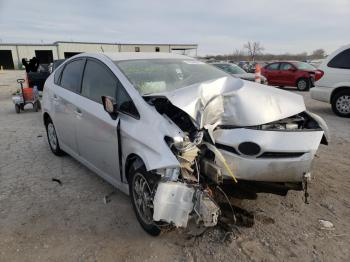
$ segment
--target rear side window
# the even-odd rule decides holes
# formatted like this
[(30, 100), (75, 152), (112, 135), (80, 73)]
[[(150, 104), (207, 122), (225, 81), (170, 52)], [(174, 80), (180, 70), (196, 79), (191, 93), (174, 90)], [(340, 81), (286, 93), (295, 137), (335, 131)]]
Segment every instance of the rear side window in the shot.
[(63, 70), (64, 66), (61, 67), (55, 71), (54, 78), (54, 83), (57, 85), (59, 85), (59, 82), (62, 70)]
[(349, 69), (350, 69), (350, 49), (348, 49), (343, 51), (337, 55), (328, 63), (328, 67), (334, 68)]
[(62, 87), (66, 89), (77, 93), (80, 91), (81, 81), (84, 63), (86, 61), (83, 59), (78, 59), (80, 60), (75, 60), (67, 64), (64, 69), (62, 74), (61, 81), (60, 83)]
[(278, 70), (279, 68), (279, 63), (274, 63), (269, 65), (265, 68), (268, 70)]

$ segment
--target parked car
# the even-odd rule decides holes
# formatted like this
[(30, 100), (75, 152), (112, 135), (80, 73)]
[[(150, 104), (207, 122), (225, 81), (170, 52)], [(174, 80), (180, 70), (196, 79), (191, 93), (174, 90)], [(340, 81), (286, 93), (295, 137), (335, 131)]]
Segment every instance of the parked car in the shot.
[(255, 184), (262, 192), (264, 185), (286, 193), (289, 189), (302, 190), (302, 185), (310, 174), (311, 163), (320, 143), (327, 143), (327, 126), (321, 118), (307, 111), (300, 95), (259, 84), (238, 79), (210, 65), (185, 56), (162, 53), (106, 53), (102, 54), (79, 54), (62, 63), (46, 81), (43, 96), (43, 119), (51, 151), (56, 155), (67, 153), (131, 197), (131, 201), (138, 220), (146, 232), (157, 236), (165, 226), (186, 227), (189, 218), (207, 227), (215, 226), (221, 213), (217, 196), (222, 196), (221, 185), (226, 184), (232, 192), (235, 185)]
[(57, 67), (58, 69), (58, 66), (62, 64), (65, 60), (66, 59), (57, 59), (59, 60), (54, 60), (49, 66), (49, 72), (52, 73)]
[(323, 76), (314, 84), (316, 85), (311, 91), (311, 96), (313, 99), (329, 103), (332, 105), (333, 112), (339, 116), (344, 117), (350, 117), (350, 45), (348, 45), (340, 48), (327, 57), (319, 67), (319, 69), (323, 71)]
[[(234, 76), (240, 78), (244, 80), (253, 81), (254, 83), (255, 79), (255, 74), (253, 73), (247, 73), (245, 70), (238, 66), (234, 64), (228, 63), (211, 63), (216, 67), (217, 67)], [(261, 77), (261, 83), (263, 84), (267, 84), (267, 80), (266, 77), (262, 76)]]
[(302, 91), (306, 91), (310, 88), (314, 86), (314, 82), (322, 77), (322, 72), (318, 70), (313, 66), (309, 64), (304, 62), (292, 61), (288, 61), (284, 62), (277, 62), (271, 63), (262, 68), (262, 73), (267, 79), (269, 85), (280, 86), (296, 86), (298, 90)]

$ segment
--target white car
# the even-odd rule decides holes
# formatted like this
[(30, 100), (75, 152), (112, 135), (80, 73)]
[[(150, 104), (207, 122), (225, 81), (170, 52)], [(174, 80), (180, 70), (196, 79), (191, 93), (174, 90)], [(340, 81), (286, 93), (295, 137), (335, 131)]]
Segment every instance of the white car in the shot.
[(350, 117), (350, 45), (347, 45), (340, 48), (327, 57), (318, 68), (318, 69), (323, 71), (323, 76), (319, 80), (315, 82), (315, 87), (311, 89), (311, 96), (313, 99), (329, 103), (332, 105), (333, 112), (339, 116), (344, 117)]
[(151, 235), (158, 235), (164, 226), (169, 224), (184, 228), (190, 218), (206, 226), (216, 226), (220, 215), (220, 202), (215, 199), (223, 193), (221, 187), (225, 182), (231, 192), (236, 183), (244, 187), (253, 185), (262, 191), (264, 186), (286, 192), (290, 189), (302, 189), (302, 184), (310, 174), (311, 163), (320, 143), (327, 143), (327, 127), (322, 119), (306, 110), (302, 96), (267, 86), (235, 78), (215, 67), (185, 56), (159, 53), (123, 53), (105, 54), (81, 54), (68, 59), (54, 71), (46, 81), (43, 96), (43, 120), (46, 128), (49, 145), (54, 154), (61, 155), (66, 152), (116, 187), (130, 195), (136, 215), (142, 227)]

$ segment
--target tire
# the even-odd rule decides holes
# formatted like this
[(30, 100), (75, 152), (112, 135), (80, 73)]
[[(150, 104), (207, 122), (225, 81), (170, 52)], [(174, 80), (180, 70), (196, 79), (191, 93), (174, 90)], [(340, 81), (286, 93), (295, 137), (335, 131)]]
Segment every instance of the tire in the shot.
[(331, 105), (332, 103), (332, 109), (335, 114), (341, 117), (344, 117), (349, 118), (350, 116), (350, 90), (344, 90), (335, 94), (335, 95), (332, 100)]
[(38, 106), (39, 108), (38, 102), (34, 102), (33, 105), (33, 110), (36, 112), (40, 111), (39, 110)]
[(19, 114), (21, 109), (20, 110), (20, 106), (17, 104), (15, 104), (15, 110), (17, 114)]
[(57, 156), (61, 156), (65, 154), (60, 148), (58, 138), (55, 129), (54, 125), (51, 119), (49, 118), (46, 122), (45, 124), (48, 141), (51, 151)]
[(310, 80), (305, 78), (302, 78), (298, 80), (296, 84), (298, 90), (301, 91), (308, 91), (310, 87)]
[[(161, 233), (161, 229), (153, 220), (153, 207), (149, 207), (145, 202), (147, 202), (153, 206), (152, 202), (153, 200), (153, 189), (156, 184), (157, 180), (155, 176), (145, 170), (144, 166), (136, 169), (133, 167), (130, 168), (129, 181), (129, 191), (133, 208), (136, 215), (138, 221), (143, 229), (149, 234), (153, 236), (157, 236)], [(143, 188), (142, 195), (140, 194), (141, 188)], [(143, 214), (144, 212), (149, 214)]]

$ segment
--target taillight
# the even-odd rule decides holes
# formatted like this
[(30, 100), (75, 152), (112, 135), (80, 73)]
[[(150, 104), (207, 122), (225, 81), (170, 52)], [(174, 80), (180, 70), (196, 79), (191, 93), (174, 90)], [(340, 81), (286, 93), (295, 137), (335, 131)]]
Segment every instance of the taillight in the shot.
[(316, 70), (315, 75), (315, 81), (317, 81), (323, 77), (324, 73), (324, 71), (320, 70)]

